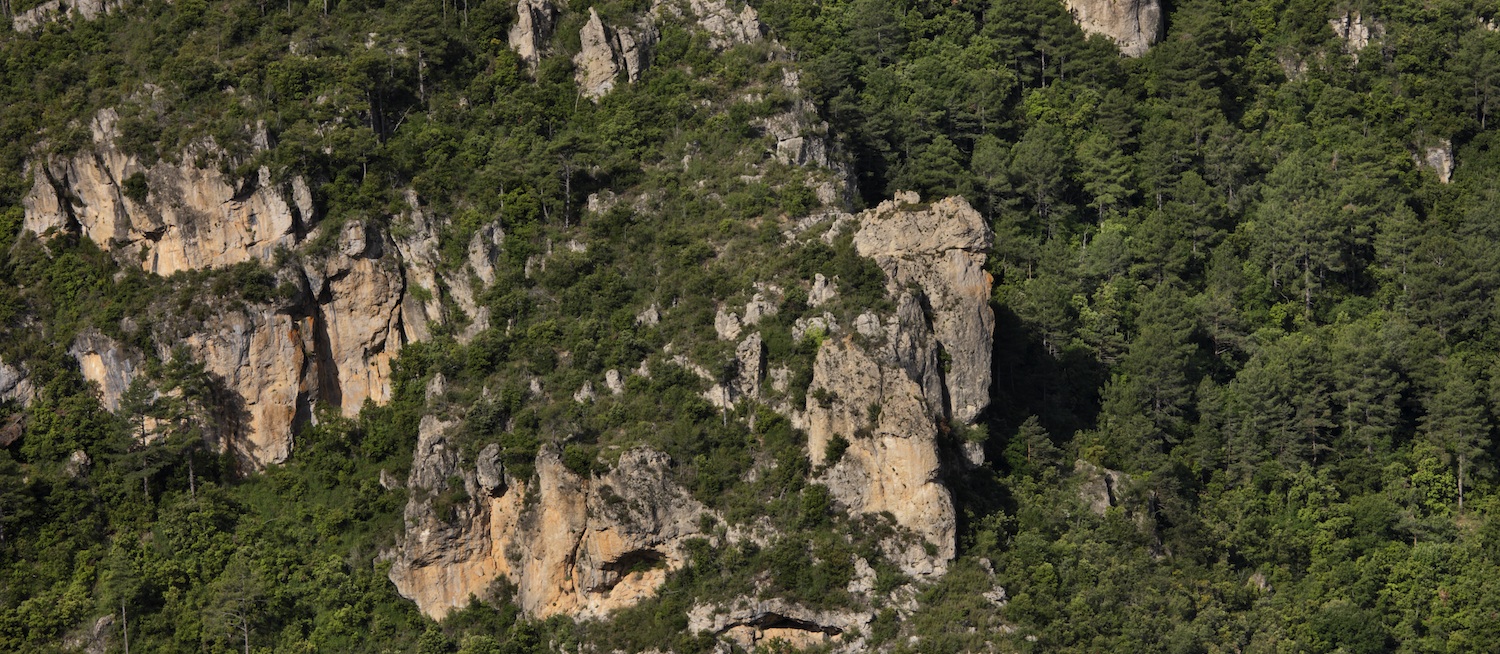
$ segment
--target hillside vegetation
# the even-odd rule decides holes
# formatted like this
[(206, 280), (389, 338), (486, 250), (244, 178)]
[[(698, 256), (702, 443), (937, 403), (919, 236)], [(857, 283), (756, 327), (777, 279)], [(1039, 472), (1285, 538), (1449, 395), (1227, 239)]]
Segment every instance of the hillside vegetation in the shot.
[[(0, 651), (121, 651), (162, 652), (727, 652), (729, 642), (687, 629), (694, 606), (747, 596), (876, 617), (842, 642), (888, 652), (1487, 652), (1500, 644), (1500, 104), (1500, 4), (1493, 0), (1184, 0), (1163, 5), (1163, 38), (1137, 59), (1078, 26), (1060, 0), (753, 0), (765, 38), (723, 44), (690, 20), (662, 19), (644, 72), (623, 72), (597, 102), (581, 94), (574, 58), (592, 11), (608, 26), (634, 25), (661, 3), (632, 0), (565, 1), (535, 66), (511, 49), (516, 0), (126, 1), (104, 15), (0, 32), (0, 539)], [(838, 401), (812, 380), (825, 343), (856, 342), (863, 314), (894, 315), (900, 301), (842, 219), (910, 190), (910, 212), (959, 195), (993, 228), (990, 404), (974, 421), (939, 420), (941, 452), (983, 451), (983, 463), (941, 467), (956, 515), (955, 557), (945, 574), (917, 580), (884, 548), (896, 518), (839, 511), (826, 474), (860, 433), (813, 453), (792, 413)], [(435, 622), (387, 579), (413, 498), (452, 523), (475, 501), (460, 479), (440, 480), (441, 494), (406, 487), (424, 416), (442, 416), (464, 462), (492, 444), (510, 479), (530, 483), (550, 452), (580, 479), (603, 478), (635, 447), (667, 453), (672, 483), (715, 514), (652, 596), (597, 621), (527, 615), (505, 581)], [(248, 307), (289, 314), (320, 302), (291, 275), (339, 253), (353, 224), (403, 244), (420, 212), (434, 217), (436, 287), (402, 277), (404, 297), (439, 308), (428, 337), (404, 344), (389, 367), (389, 399), (345, 416), (331, 399), (302, 408), (290, 459), (264, 467), (217, 446), (226, 386), (171, 337)], [(116, 147), (148, 167), (158, 161), (216, 169), (243, 191), (306, 180), (317, 219), (272, 258), (161, 276), (76, 229), (24, 230), (41, 163), (91, 153), (101, 110), (118, 114)], [(769, 305), (756, 333), (782, 382), (728, 407), (710, 397), (740, 375), (735, 343), (721, 335), (724, 306)], [(69, 347), (95, 332), (140, 355), (137, 378), (111, 411)], [(501, 230), (489, 280), (462, 306), (476, 235)], [(827, 156), (788, 157), (779, 151), (778, 120), (819, 135)], [(1357, 14), (1373, 30), (1360, 48), (1334, 30)], [(137, 205), (157, 197), (144, 176), (116, 182)], [(833, 300), (811, 298), (820, 278), (838, 283)], [(23, 371), (32, 393), (11, 392), (9, 371)], [(773, 538), (732, 540), (771, 523)], [(624, 371), (621, 392), (605, 389), (606, 374)], [(665, 567), (642, 559), (621, 576)]]

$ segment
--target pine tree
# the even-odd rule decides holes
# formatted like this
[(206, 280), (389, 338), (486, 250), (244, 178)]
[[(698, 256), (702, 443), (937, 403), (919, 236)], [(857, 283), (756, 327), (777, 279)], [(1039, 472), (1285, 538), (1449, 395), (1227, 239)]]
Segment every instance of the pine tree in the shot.
[(1480, 387), (1468, 362), (1461, 356), (1453, 353), (1445, 364), (1440, 388), (1425, 404), (1426, 413), (1422, 420), (1422, 429), (1427, 439), (1444, 453), (1446, 461), (1455, 467), (1458, 490), (1458, 509), (1462, 512), (1467, 479), (1472, 475), (1473, 467), (1488, 449), (1490, 427)]

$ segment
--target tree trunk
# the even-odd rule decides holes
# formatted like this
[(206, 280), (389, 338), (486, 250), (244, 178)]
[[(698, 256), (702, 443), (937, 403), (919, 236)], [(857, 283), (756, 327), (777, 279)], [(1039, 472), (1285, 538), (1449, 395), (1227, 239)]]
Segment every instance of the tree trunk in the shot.
[(1458, 458), (1458, 510), (1461, 515), (1463, 511), (1464, 493), (1464, 455), (1460, 454)]
[(124, 638), (124, 650), (125, 654), (129, 654), (128, 620), (128, 616), (126, 612), (126, 605), (122, 601), (121, 609), (122, 623), (122, 627)]

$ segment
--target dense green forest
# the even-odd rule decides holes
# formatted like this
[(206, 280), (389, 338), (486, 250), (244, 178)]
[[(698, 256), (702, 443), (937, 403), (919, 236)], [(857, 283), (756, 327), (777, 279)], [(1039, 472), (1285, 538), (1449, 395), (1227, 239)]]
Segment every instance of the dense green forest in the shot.
[[(609, 368), (632, 367), (669, 343), (706, 361), (726, 357), (713, 335), (714, 298), (748, 297), (753, 281), (839, 276), (845, 313), (883, 301), (879, 271), (847, 243), (786, 247), (780, 224), (821, 208), (813, 178), (766, 155), (758, 121), (809, 99), (851, 184), (848, 210), (874, 205), (898, 190), (965, 198), (993, 224), (994, 388), (980, 430), (989, 464), (945, 478), (959, 510), (958, 560), (908, 614), (881, 612), (868, 641), (891, 651), (1480, 652), (1500, 649), (1500, 127), (1500, 4), (1492, 0), (1185, 0), (1164, 5), (1165, 37), (1134, 60), (1103, 36), (1086, 37), (1059, 0), (753, 0), (768, 39), (717, 52), (698, 31), (665, 24), (648, 70), (595, 103), (579, 97), (571, 58), (590, 8), (611, 20), (647, 11), (644, 0), (570, 0), (560, 18), (552, 51), (533, 71), (507, 46), (513, 0), (136, 1), (93, 21), (61, 21), (24, 34), (0, 26), (0, 361), (26, 363), (37, 400), (0, 404), (0, 428), (25, 425), (0, 454), (0, 651), (57, 652), (101, 616), (127, 614), (131, 647), (150, 652), (493, 652), (711, 650), (714, 642), (686, 632), (685, 608), (764, 569), (780, 595), (835, 606), (851, 572), (829, 561), (859, 524), (830, 512), (794, 429), (764, 407), (727, 417), (699, 398), (701, 380), (663, 365), (623, 397), (589, 407), (529, 400), (520, 380), (531, 375), (565, 388)], [(154, 350), (121, 323), (278, 298), (276, 271), (255, 264), (158, 278), (73, 235), (42, 238), (21, 230), (36, 159), (87, 148), (90, 116), (104, 107), (120, 112), (123, 147), (146, 160), (176, 159), (195, 138), (212, 137), (246, 178), (263, 165), (278, 179), (308, 178), (326, 234), (355, 218), (394, 228), (409, 187), (451, 222), (439, 238), (445, 262), (460, 262), (475, 230), (496, 216), (507, 234), (495, 284), (481, 299), (503, 322), (461, 345), (458, 321), (403, 349), (393, 368), (391, 401), (346, 419), (326, 410), (300, 431), (290, 461), (255, 474), (203, 444), (202, 422), (218, 400), (201, 367), (181, 356), (147, 355), (147, 374), (161, 393), (106, 411), (66, 348), (88, 327)], [(700, 551), (654, 598), (603, 623), (528, 619), (501, 593), (433, 623), (385, 579), (406, 496), (378, 481), (409, 469), (427, 383), (438, 372), (450, 383), (474, 439), (500, 439), (509, 469), (524, 472), (540, 447), (570, 434), (565, 461), (578, 472), (606, 466), (611, 443), (650, 442), (672, 454), (687, 488), (727, 515), (766, 513), (798, 530), (788, 546)], [(765, 331), (770, 358), (792, 368), (792, 400), (804, 402), (816, 340), (791, 337), (808, 299), (792, 293)], [(1117, 504), (1095, 516), (1078, 491), (1094, 465), (1124, 474)], [(1328, 22), (1356, 10), (1383, 29), (1361, 52), (1349, 52)], [(588, 210), (591, 193), (656, 197), (654, 209)], [(589, 244), (532, 275), (527, 260), (570, 238)], [(650, 329), (634, 319), (656, 297), (688, 298)], [(141, 447), (135, 437), (145, 416), (172, 426), (169, 437)], [(777, 476), (745, 480), (754, 456), (777, 459)], [(1425, 164), (1429, 148), (1452, 153), (1451, 180)], [(1009, 597), (1003, 607), (982, 597), (990, 569)], [(262, 125), (271, 147), (252, 147)]]

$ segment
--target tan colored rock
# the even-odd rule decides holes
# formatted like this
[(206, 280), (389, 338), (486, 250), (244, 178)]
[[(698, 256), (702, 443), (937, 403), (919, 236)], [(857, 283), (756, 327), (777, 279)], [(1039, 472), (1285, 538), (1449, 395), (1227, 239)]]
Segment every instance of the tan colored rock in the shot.
[[(76, 229), (104, 249), (118, 252), (122, 261), (137, 262), (145, 271), (166, 275), (185, 270), (221, 267), (256, 259), (270, 262), (277, 248), (296, 246), (298, 226), (311, 217), (310, 195), (299, 181), (282, 186), (273, 185), (268, 169), (260, 169), (256, 178), (235, 185), (214, 166), (199, 168), (192, 163), (199, 160), (215, 162), (224, 156), (211, 142), (199, 141), (181, 154), (181, 164), (161, 160), (148, 168), (116, 147), (118, 115), (111, 109), (101, 110), (91, 122), (93, 149), (68, 158), (52, 159), (36, 167), (33, 188), (22, 201), (26, 211), (25, 227), (37, 233)], [(143, 175), (148, 187), (147, 201), (140, 204), (124, 195), (125, 180), (137, 174)]]
[(613, 89), (616, 78), (621, 71), (612, 39), (595, 9), (591, 7), (589, 20), (580, 32), (581, 50), (574, 58), (576, 69), (575, 78), (581, 90), (586, 97), (596, 101)]
[(1075, 462), (1074, 472), (1079, 478), (1079, 497), (1089, 507), (1090, 511), (1101, 517), (1105, 515), (1110, 507), (1121, 506), (1123, 499), (1121, 495), (1125, 486), (1131, 482), (1131, 477), (1125, 473), (1101, 467), (1080, 459)]
[(776, 639), (796, 650), (831, 644), (839, 646), (839, 651), (862, 651), (862, 642), (848, 642), (845, 638), (846, 632), (866, 630), (874, 615), (867, 612), (812, 609), (777, 598), (765, 599), (739, 597), (724, 603), (696, 604), (688, 613), (688, 632), (693, 633), (707, 633), (719, 636), (747, 650), (756, 651), (756, 647), (769, 647)]
[(119, 410), (121, 396), (141, 371), (143, 360), (141, 356), (93, 328), (87, 328), (77, 336), (69, 349), (69, 353), (79, 364), (83, 377), (99, 387), (101, 404), (111, 412)]
[(678, 0), (655, 0), (651, 13), (659, 19), (666, 13), (678, 18), (685, 18), (684, 5), (696, 23), (697, 27), (708, 34), (710, 47), (720, 51), (739, 45), (759, 40), (762, 36), (763, 29), (755, 9), (747, 4), (737, 12), (731, 9), (727, 0), (689, 0), (685, 3)]
[[(423, 208), (414, 192), (408, 190), (405, 194), (408, 210), (396, 218), (393, 241), (403, 265), (407, 288), (402, 306), (403, 324), (412, 341), (427, 340), (430, 336), (429, 325), (443, 321), (440, 283), (437, 273), (440, 263), (437, 221)], [(413, 285), (420, 287), (421, 291), (414, 292)], [(424, 298), (416, 297), (420, 293)]]
[[(600, 477), (582, 478), (565, 468), (556, 449), (545, 449), (537, 458), (535, 479), (527, 482), (506, 478), (504, 483), (491, 486), (484, 481), (496, 476), (483, 451), (473, 473), (461, 461), (444, 434), (451, 425), (424, 418), (409, 484), (414, 491), (406, 511), (406, 536), (389, 575), (402, 595), (414, 600), (425, 614), (438, 619), (467, 602), (470, 593), (481, 597), (497, 579), (504, 577), (517, 588), (516, 601), (529, 616), (542, 617), (563, 614), (582, 619), (603, 617), (613, 610), (630, 606), (655, 593), (669, 571), (681, 567), (686, 561), (685, 541), (698, 534), (698, 518), (706, 510), (671, 480), (671, 461), (666, 455), (641, 448), (622, 454), (616, 469)], [(431, 497), (446, 490), (447, 479), (461, 476), (472, 500), (455, 508), (452, 516), (434, 516)], [(534, 493), (533, 502), (521, 503), (528, 493)]]
[(961, 198), (954, 197), (925, 206), (888, 201), (860, 215), (861, 225), (853, 240), (860, 255), (873, 258), (888, 275), (888, 287), (893, 295), (912, 283), (923, 289), (933, 314), (932, 331), (950, 361), (945, 377), (951, 418), (957, 422), (971, 423), (989, 403), (994, 315), (989, 303), (992, 281), (984, 266), (993, 237), (986, 221)]
[[(940, 462), (937, 446), (937, 426), (930, 414), (920, 386), (898, 367), (878, 361), (847, 338), (826, 344), (818, 353), (806, 408), (809, 455), (814, 467), (826, 465), (825, 450), (834, 436), (843, 436), (850, 444), (839, 460), (826, 470), (821, 480), (828, 486), (834, 499), (851, 513), (877, 514), (888, 511), (897, 523), (937, 548), (927, 570), (938, 571), (954, 556), (955, 515), (949, 491), (939, 482)], [(907, 573), (922, 573), (924, 566), (913, 561)], [(911, 554), (915, 561), (924, 559), (920, 545)]]
[(307, 269), (314, 296), (320, 298), (318, 322), (327, 345), (318, 354), (319, 396), (341, 408), (346, 416), (356, 415), (367, 399), (381, 405), (390, 399), (390, 364), (407, 339), (402, 320), (404, 282), (399, 264), (393, 258), (382, 256), (387, 247), (378, 234), (369, 235), (361, 222), (353, 221), (346, 224), (340, 238), (339, 253), (320, 264), (310, 264)]
[(1420, 167), (1430, 170), (1436, 175), (1441, 183), (1446, 184), (1450, 183), (1454, 166), (1451, 141), (1443, 139), (1438, 141), (1436, 145), (1430, 146), (1423, 149), (1420, 157), (1413, 154), (1413, 158)]
[(517, 21), (508, 31), (508, 39), (510, 46), (527, 65), (531, 70), (535, 70), (547, 49), (557, 15), (557, 9), (547, 0), (520, 0), (517, 4)]
[(161, 356), (168, 357), (174, 344), (183, 343), (210, 374), (236, 395), (227, 406), (217, 407), (220, 446), (229, 450), (256, 469), (285, 461), (292, 452), (295, 427), (300, 413), (306, 413), (315, 382), (310, 373), (313, 361), (315, 322), (312, 317), (297, 318), (263, 307), (221, 313), (198, 331), (180, 340), (168, 339), (157, 344)]
[(1384, 35), (1384, 27), (1382, 23), (1373, 19), (1366, 21), (1359, 12), (1349, 12), (1340, 17), (1329, 20), (1330, 26), (1343, 43), (1343, 50), (1352, 57), (1356, 64), (1359, 60), (1359, 53), (1365, 49), (1373, 39), (1378, 39)]
[(1124, 56), (1139, 57), (1153, 44), (1160, 40), (1164, 30), (1162, 9), (1158, 0), (1065, 0), (1065, 4), (1083, 30), (1090, 34), (1101, 34), (1115, 40)]

